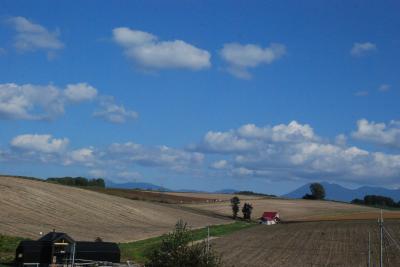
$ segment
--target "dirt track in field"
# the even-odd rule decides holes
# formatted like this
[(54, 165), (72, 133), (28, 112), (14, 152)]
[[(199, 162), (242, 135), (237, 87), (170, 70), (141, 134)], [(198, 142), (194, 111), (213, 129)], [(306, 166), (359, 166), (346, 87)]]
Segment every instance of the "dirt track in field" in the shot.
[(220, 224), (230, 222), (226, 219), (196, 213), (187, 209), (183, 209), (176, 205), (171, 205), (126, 199), (77, 188), (42, 182), (12, 177), (0, 177), (0, 234), (35, 238), (39, 238), (39, 232), (45, 233), (54, 229), (67, 233), (77, 240), (93, 240), (99, 236), (104, 240), (122, 242), (142, 239), (163, 234), (171, 230), (178, 219), (182, 219), (188, 222), (192, 227), (201, 227), (211, 224)]
[[(282, 220), (289, 221), (307, 221), (345, 219), (355, 219), (362, 219), (364, 215), (365, 219), (376, 218), (379, 216), (379, 210), (377, 209), (363, 206), (337, 202), (327, 201), (306, 200), (270, 199), (255, 199), (251, 200), (241, 200), (241, 207), (246, 202), (253, 204), (252, 218), (259, 218), (264, 211), (275, 211), (279, 212)], [(185, 205), (185, 206), (208, 211), (227, 216), (231, 215), (232, 211), (229, 202), (223, 202), (221, 203), (191, 204)], [(400, 218), (400, 211), (385, 211), (388, 217), (393, 218)], [(240, 216), (242, 215), (240, 210)]]
[[(290, 266), (362, 266), (367, 266), (368, 252), (368, 232), (371, 232), (371, 245), (372, 251), (371, 266), (378, 266), (379, 244), (377, 221), (338, 221), (336, 222), (311, 222), (284, 224), (269, 226), (261, 225), (240, 231), (211, 241), (214, 247), (222, 256), (224, 266), (277, 266), (281, 267)], [(384, 246), (384, 267), (400, 266), (400, 251), (389, 239), (385, 239)], [(400, 220), (386, 221), (385, 226), (395, 240), (400, 241)]]

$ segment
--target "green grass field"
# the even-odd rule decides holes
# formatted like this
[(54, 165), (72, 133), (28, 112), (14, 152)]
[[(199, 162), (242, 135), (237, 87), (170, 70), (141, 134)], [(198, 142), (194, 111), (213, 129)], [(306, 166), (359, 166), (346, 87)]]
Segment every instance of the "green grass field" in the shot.
[(2, 262), (3, 263), (8, 263), (13, 261), (15, 255), (15, 251), (18, 245), (21, 240), (26, 240), (26, 239), (18, 237), (12, 237), (8, 236), (0, 235), (0, 266)]
[[(121, 261), (124, 262), (130, 260), (140, 263), (144, 263), (152, 252), (157, 246), (161, 244), (162, 236), (158, 236), (160, 237), (156, 237), (138, 241), (127, 243), (123, 243), (119, 244), (121, 252)], [(248, 223), (240, 221), (229, 224), (217, 225), (210, 226), (210, 236), (215, 237), (223, 236), (243, 229), (251, 227), (257, 224), (252, 223)], [(207, 228), (198, 229), (192, 230), (193, 241), (201, 240), (207, 238)]]

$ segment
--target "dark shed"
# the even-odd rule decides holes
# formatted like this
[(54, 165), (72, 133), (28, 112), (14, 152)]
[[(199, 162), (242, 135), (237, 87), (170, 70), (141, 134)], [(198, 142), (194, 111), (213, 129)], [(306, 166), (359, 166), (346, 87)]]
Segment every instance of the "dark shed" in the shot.
[(103, 262), (120, 263), (120, 251), (118, 246), (116, 243), (106, 242), (77, 242), (75, 241), (65, 233), (55, 232), (50, 232), (36, 241), (21, 241), (17, 248), (15, 262), (17, 266), (21, 266), (27, 263), (33, 263), (40, 264), (40, 266), (48, 266), (53, 263), (62, 264), (69, 264), (73, 259), (76, 261), (90, 261)]
[(118, 246), (116, 243), (106, 242), (76, 242), (75, 255), (75, 259), (78, 260), (82, 259), (85, 260), (98, 261), (118, 263), (120, 262), (120, 251)]
[(47, 265), (51, 263), (52, 254), (52, 246), (51, 242), (43, 241), (21, 241), (19, 245), (16, 250), (16, 257), (15, 262), (19, 265), (25, 263), (40, 263), (44, 265)]

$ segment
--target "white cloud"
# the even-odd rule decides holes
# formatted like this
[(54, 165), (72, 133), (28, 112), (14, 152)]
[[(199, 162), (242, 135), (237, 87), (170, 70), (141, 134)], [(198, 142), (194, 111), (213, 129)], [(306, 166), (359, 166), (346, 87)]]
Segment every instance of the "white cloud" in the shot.
[(363, 56), (370, 52), (375, 51), (377, 48), (375, 44), (370, 42), (359, 43), (357, 42), (355, 43), (354, 43), (352, 48), (350, 52), (352, 56), (358, 57)]
[(218, 160), (220, 161), (213, 162), (211, 165), (212, 168), (217, 169), (224, 169), (228, 167), (228, 161), (226, 160)]
[(134, 120), (138, 118), (138, 113), (135, 111), (126, 109), (123, 105), (119, 105), (115, 103), (115, 101), (113, 97), (102, 97), (99, 104), (100, 109), (94, 112), (93, 116), (101, 118), (105, 120), (106, 121), (113, 123), (124, 123), (129, 120)]
[(343, 134), (338, 134), (340, 135), (337, 135), (335, 139), (335, 143), (340, 146), (345, 146), (347, 143), (347, 136)]
[(247, 79), (252, 77), (247, 69), (256, 67), (262, 64), (270, 64), (282, 57), (286, 53), (286, 49), (284, 45), (280, 44), (273, 43), (269, 46), (264, 48), (254, 44), (246, 44), (244, 45), (236, 43), (229, 43), (225, 44), (220, 52), (222, 59), (228, 63), (227, 70), (233, 75), (239, 78)]
[(89, 101), (94, 99), (97, 95), (97, 90), (93, 87), (89, 85), (86, 83), (79, 83), (75, 84), (68, 84), (66, 88), (65, 90), (64, 88), (64, 94), (67, 99), (72, 102), (76, 102)]
[(193, 152), (189, 152), (165, 146), (148, 147), (130, 142), (125, 143), (115, 143), (110, 146), (106, 154), (110, 158), (114, 160), (118, 158), (118, 162), (123, 161), (129, 163), (134, 163), (143, 166), (152, 167), (164, 167), (178, 171), (182, 171), (201, 164), (204, 159), (204, 155), (201, 153)]
[(59, 153), (63, 152), (66, 148), (69, 142), (67, 138), (58, 139), (54, 138), (50, 135), (46, 134), (42, 135), (36, 134), (26, 134), (24, 135), (20, 135), (13, 138), (10, 145), (14, 148), (27, 151), (47, 153)]
[(123, 47), (125, 55), (132, 60), (141, 68), (146, 69), (168, 69), (179, 68), (195, 70), (199, 70), (207, 68), (211, 66), (210, 60), (211, 56), (209, 52), (205, 50), (196, 47), (181, 40), (165, 41), (159, 41), (157, 37), (149, 33), (132, 29), (125, 27), (122, 27), (113, 29), (113, 38), (116, 43)]
[(318, 138), (314, 133), (313, 129), (307, 124), (302, 125), (295, 121), (291, 121), (288, 125), (280, 124), (272, 127), (268, 126), (262, 127), (258, 127), (253, 124), (246, 124), (236, 130), (231, 130), (227, 132), (213, 132), (211, 131), (206, 134), (201, 144), (196, 148), (198, 149), (210, 152), (223, 153), (242, 152), (251, 151), (258, 147), (261, 144), (267, 141), (278, 142), (292, 142), (318, 140)]
[(8, 19), (8, 22), (12, 25), (16, 32), (15, 41), (14, 45), (17, 50), (23, 52), (41, 50), (49, 51), (50, 52), (61, 49), (65, 46), (58, 38), (59, 34), (59, 31), (51, 32), (44, 27), (38, 24), (36, 24), (23, 17), (13, 17)]
[(50, 85), (42, 86), (27, 84), (23, 85), (19, 85), (12, 83), (0, 84), (0, 118), (7, 119), (39, 120), (53, 118), (63, 113), (65, 104), (61, 96), (61, 92), (57, 87)]
[(393, 147), (400, 148), (400, 121), (392, 121), (388, 124), (382, 123), (369, 122), (367, 119), (362, 119), (357, 122), (357, 131), (352, 133), (353, 138), (360, 140), (367, 141), (377, 144), (382, 145)]
[(70, 152), (69, 154), (69, 158), (70, 162), (68, 163), (74, 162), (87, 164), (91, 164), (94, 160), (95, 159), (94, 152), (93, 148), (80, 148), (82, 149), (77, 149)]
[(383, 84), (379, 86), (378, 90), (382, 92), (386, 92), (390, 90), (391, 89), (391, 85), (387, 84)]
[(97, 100), (98, 109), (93, 115), (114, 123), (123, 123), (128, 120), (136, 119), (138, 116), (137, 112), (127, 109), (122, 105), (116, 105), (114, 97), (98, 95), (97, 89), (86, 83), (68, 84), (65, 89), (57, 87), (53, 85), (39, 85), (27, 84), (19, 85), (12, 83), (6, 84), (0, 84), (0, 119), (38, 120), (50, 120), (64, 114), (65, 106), (95, 100)]
[[(346, 136), (340, 134), (333, 143), (317, 136), (311, 126), (293, 121), (287, 125), (283, 124), (272, 126), (258, 127), (252, 124), (247, 124), (235, 130), (224, 132), (211, 132), (214, 138), (210, 138), (210, 132), (206, 134), (203, 140), (197, 147), (197, 151), (221, 154), (225, 158), (211, 164), (212, 168), (224, 171), (226, 176), (247, 177), (257, 177), (271, 180), (288, 179), (330, 180), (335, 179), (350, 182), (376, 183), (380, 177), (379, 183), (392, 183), (400, 172), (400, 155), (394, 155), (377, 152), (372, 152), (353, 146), (346, 145)], [(218, 133), (215, 138), (214, 133)]]

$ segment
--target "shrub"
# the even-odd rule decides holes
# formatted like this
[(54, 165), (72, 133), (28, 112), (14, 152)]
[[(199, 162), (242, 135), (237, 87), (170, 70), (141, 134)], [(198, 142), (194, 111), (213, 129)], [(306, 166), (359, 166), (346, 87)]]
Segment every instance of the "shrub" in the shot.
[(192, 243), (193, 239), (191, 232), (188, 228), (186, 223), (180, 220), (176, 225), (174, 231), (164, 236), (160, 245), (153, 252), (150, 256), (150, 259), (146, 266), (157, 267), (212, 267), (221, 266), (221, 262), (219, 256), (210, 248), (208, 249), (205, 242), (194, 244)]

